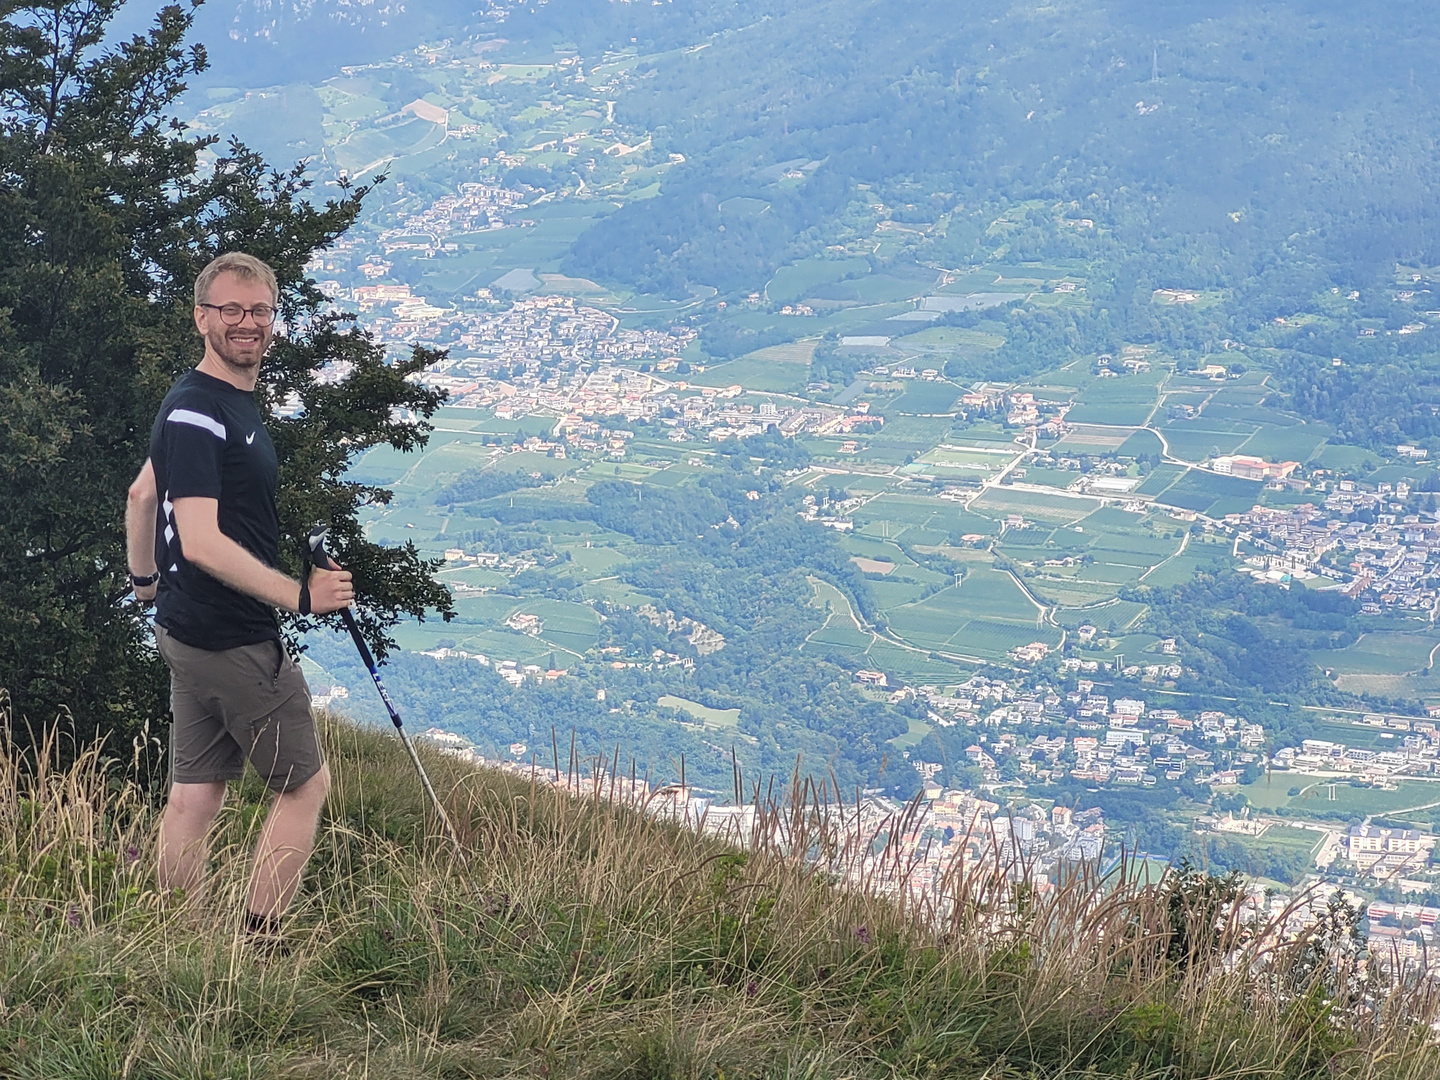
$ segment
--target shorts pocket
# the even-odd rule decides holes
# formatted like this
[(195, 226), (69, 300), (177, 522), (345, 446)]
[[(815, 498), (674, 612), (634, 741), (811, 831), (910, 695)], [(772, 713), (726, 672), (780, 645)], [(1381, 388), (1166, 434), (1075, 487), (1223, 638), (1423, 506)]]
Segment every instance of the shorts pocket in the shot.
[(278, 641), (268, 640), (252, 645), (239, 647), (231, 653), (237, 655), (235, 662), (255, 680), (258, 687), (268, 690), (276, 685), (282, 668), (283, 658), (283, 647)]

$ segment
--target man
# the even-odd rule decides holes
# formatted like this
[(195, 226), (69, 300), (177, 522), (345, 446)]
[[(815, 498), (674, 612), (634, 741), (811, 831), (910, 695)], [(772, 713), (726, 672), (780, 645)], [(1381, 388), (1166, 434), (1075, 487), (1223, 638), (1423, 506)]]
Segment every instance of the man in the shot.
[(204, 358), (168, 392), (153, 426), (149, 457), (129, 491), (127, 521), (129, 566), (137, 600), (156, 602), (156, 642), (172, 674), (171, 784), (158, 847), (160, 887), (194, 891), (203, 883), (208, 831), (224, 800), (227, 782), (242, 777), (247, 757), (276, 796), (257, 843), (248, 898), (247, 930), (272, 936), (300, 881), (329, 784), (303, 677), (280, 639), (274, 608), (319, 615), (348, 607), (353, 597), (350, 572), (313, 569), (300, 583), (274, 569), (280, 541), (276, 506), (277, 458), (253, 396), (261, 364), (272, 339), (278, 296), (274, 271), (255, 257), (231, 252), (212, 261), (195, 281), (194, 323), (204, 342)]

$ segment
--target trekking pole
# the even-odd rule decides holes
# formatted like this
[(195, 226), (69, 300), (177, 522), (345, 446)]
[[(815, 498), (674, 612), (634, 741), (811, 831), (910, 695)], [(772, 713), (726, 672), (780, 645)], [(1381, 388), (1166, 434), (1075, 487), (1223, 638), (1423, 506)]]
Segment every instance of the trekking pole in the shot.
[[(339, 610), (344, 622), (376, 687), (399, 737), (410, 757), (441, 821), (457, 856), (464, 862), (465, 853), (449, 818), (403, 726), (401, 718), (386, 689), (377, 670), (377, 665), (350, 609), (346, 607)], [(328, 526), (319, 525), (310, 531), (308, 539), (308, 556), (313, 565), (324, 570), (337, 569), (324, 547), (328, 534)]]

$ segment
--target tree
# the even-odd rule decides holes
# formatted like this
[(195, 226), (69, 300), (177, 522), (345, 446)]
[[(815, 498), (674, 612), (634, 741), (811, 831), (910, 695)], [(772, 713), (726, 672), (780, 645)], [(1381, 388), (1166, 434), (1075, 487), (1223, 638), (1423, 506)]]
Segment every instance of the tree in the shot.
[[(166, 711), (164, 670), (149, 645), (145, 614), (126, 599), (129, 592), (123, 533), (124, 491), (146, 456), (152, 419), (167, 388), (200, 354), (190, 317), (192, 283), (199, 268), (222, 250), (247, 249), (276, 268), (286, 334), (278, 335), (257, 389), (262, 409), (296, 402), (299, 414), (270, 422), (281, 464), (279, 499), (286, 570), (299, 573), (301, 539), (316, 520), (331, 523), (333, 552), (357, 577), (364, 631), (381, 656), (392, 646), (386, 631), (404, 614), (450, 613), (450, 598), (413, 546), (385, 549), (364, 541), (356, 518), (360, 506), (387, 501), (390, 493), (344, 479), (351, 457), (381, 442), (403, 450), (422, 445), (441, 395), (406, 380), (437, 357), (418, 348), (407, 360), (387, 364), (383, 350), (344, 317), (331, 314), (303, 267), (355, 220), (368, 187), (346, 188), (323, 204), (311, 200), (305, 170), (273, 171), (245, 147), (232, 143), (208, 173), (198, 169), (198, 154), (214, 140), (189, 136), (169, 114), (188, 77), (206, 68), (204, 48), (185, 44), (194, 8), (166, 7), (147, 34), (107, 45), (105, 31), (123, 0), (49, 0), (0, 8), (0, 448), (0, 575), (7, 595), (0, 607), (0, 683), (13, 697), (16, 717), (43, 725), (68, 707), (79, 743), (109, 735), (111, 747), (127, 755), (130, 736), (162, 726)], [(341, 378), (322, 382), (315, 376), (328, 363)], [(27, 725), (17, 722), (16, 740), (25, 743)], [(291, 632), (312, 623), (292, 619)]]

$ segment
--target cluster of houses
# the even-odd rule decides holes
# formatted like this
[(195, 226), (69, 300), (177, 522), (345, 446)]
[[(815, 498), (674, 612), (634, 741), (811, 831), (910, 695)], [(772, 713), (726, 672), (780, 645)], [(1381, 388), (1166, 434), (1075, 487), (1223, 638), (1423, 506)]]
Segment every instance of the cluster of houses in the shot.
[(1001, 806), (969, 791), (947, 790), (918, 806), (915, 814), (898, 814), (872, 801), (869, 816), (862, 812), (856, 830), (859, 835), (884, 835), (887, 841), (882, 849), (865, 851), (843, 868), (846, 876), (880, 893), (944, 902), (957, 882), (979, 874), (1025, 884), (1029, 891), (1042, 896), (1054, 890), (1059, 879), (1085, 863), (1095, 864), (1105, 855), (1106, 827), (1100, 807), (1079, 811), (1058, 803), (1048, 808), (1036, 803), (1002, 812)]
[(982, 385), (962, 394), (958, 402), (963, 418), (989, 417), (1004, 420), (1008, 425), (1032, 430), (1039, 438), (1059, 438), (1070, 430), (1063, 418), (1073, 403), (1067, 400), (1054, 400), (1038, 398), (1030, 391), (1006, 391), (1002, 388)]
[(1304, 739), (1300, 747), (1286, 747), (1274, 752), (1272, 767), (1320, 777), (1356, 778), (1382, 784), (1391, 777), (1440, 775), (1440, 732), (1434, 719), (1415, 719), (1366, 713), (1358, 727), (1370, 729), (1375, 734), (1363, 741), (1374, 743), (1380, 740), (1393, 744), (1393, 748), (1382, 749), (1364, 748), (1330, 740)]
[(428, 257), (440, 252), (458, 250), (458, 246), (450, 237), (506, 227), (505, 216), (526, 208), (523, 195), (518, 191), (495, 184), (469, 182), (460, 184), (457, 194), (440, 197), (420, 212), (408, 216), (401, 225), (382, 232), (378, 241), (388, 255), (400, 250), (420, 251)]
[[(862, 497), (850, 497), (842, 499), (833, 499), (824, 496), (808, 495), (802, 499), (802, 509), (798, 514), (805, 520), (818, 523), (841, 532), (853, 531), (853, 521), (848, 515), (865, 502)], [(884, 673), (857, 672), (857, 678), (864, 682), (868, 676), (878, 675), (879, 679), (878, 685), (886, 685)]]
[[(495, 552), (477, 551), (467, 552), (464, 548), (446, 548), (444, 556), (447, 566), (455, 567), (472, 566), (514, 574), (520, 573), (538, 565), (537, 560), (526, 554), (508, 554)], [(448, 583), (451, 589), (458, 592), (480, 591), (461, 580), (457, 580)]]
[[(1247, 561), (1255, 569), (1303, 578), (1317, 575), (1333, 580), (1347, 596), (1362, 601), (1362, 613), (1377, 614), (1388, 608), (1411, 609), (1434, 616), (1437, 608), (1437, 577), (1440, 573), (1440, 523), (1422, 521), (1418, 514), (1401, 514), (1380, 500), (1408, 498), (1410, 489), (1403, 483), (1378, 485), (1386, 491), (1356, 492), (1351, 481), (1341, 481), (1350, 490), (1338, 490), (1328, 497), (1323, 508), (1309, 503), (1288, 510), (1256, 506), (1248, 513), (1228, 515), (1224, 521), (1258, 552)], [(1369, 508), (1367, 504), (1387, 507), (1381, 512), (1354, 517), (1355, 510)]]
[[(634, 432), (603, 430), (600, 420), (618, 416), (632, 422), (644, 420), (659, 423), (670, 442), (720, 442), (761, 434), (773, 428), (788, 437), (802, 434), (842, 436), (881, 429), (886, 421), (863, 402), (849, 408), (770, 400), (741, 404), (742, 386), (699, 386), (661, 370), (665, 364), (622, 366), (610, 362), (624, 357), (605, 354), (591, 371), (572, 365), (520, 371), (480, 359), (460, 359), (416, 377), (422, 384), (445, 390), (453, 407), (491, 409), (500, 420), (540, 417), (551, 429), (552, 440), (540, 440), (542, 452), (551, 452), (569, 442), (575, 449), (606, 453), (617, 460), (626, 457), (624, 443)], [(637, 353), (664, 352), (682, 345), (678, 338), (634, 343)], [(636, 331), (617, 331), (619, 335), (643, 333)]]
[(527, 371), (542, 380), (541, 367), (608, 361), (633, 362), (668, 358), (678, 367), (677, 357), (697, 335), (689, 326), (637, 329), (622, 328), (615, 317), (597, 308), (577, 303), (573, 297), (554, 295), (525, 296), (501, 307), (486, 288), (479, 290), (475, 306), (436, 306), (404, 284), (363, 285), (347, 290), (334, 283), (327, 283), (336, 299), (356, 307), (378, 341), (400, 345), (416, 343), (447, 346), (455, 357), (441, 373), (464, 379), (506, 377)]
[[(1187, 778), (1197, 783), (1219, 786), (1238, 784), (1246, 767), (1263, 765), (1264, 728), (1259, 724), (1210, 709), (1186, 718), (1173, 709), (1149, 707), (1141, 698), (1108, 699), (1090, 680), (1077, 680), (1076, 689), (1053, 688), (1043, 683), (1030, 690), (1017, 689), (1005, 680), (976, 676), (948, 692), (929, 686), (894, 690), (891, 698), (917, 697), (926, 706), (928, 720), (939, 728), (967, 727), (976, 740), (964, 749), (969, 763), (980, 768), (987, 782), (1048, 782), (1068, 775), (1089, 784), (1152, 787), (1162, 778), (1172, 782)], [(927, 775), (927, 796), (938, 797), (940, 792)], [(879, 673), (861, 672), (856, 679), (872, 678)], [(914, 762), (923, 775), (927, 762)]]
[[(566, 677), (566, 672), (559, 669), (547, 670), (536, 664), (522, 664), (515, 660), (494, 660), (482, 654), (442, 646), (435, 649), (423, 651), (419, 654), (441, 660), (468, 660), (486, 667), (493, 667), (503, 680), (515, 687), (521, 686), (528, 680), (542, 680), (553, 681)], [(534, 615), (523, 618), (536, 619)]]
[(1440, 920), (1440, 907), (1411, 903), (1374, 900), (1365, 907), (1367, 921), (1366, 936), (1370, 955), (1382, 961), (1397, 961), (1405, 966), (1433, 965), (1440, 939), (1437, 935), (1437, 924)]

